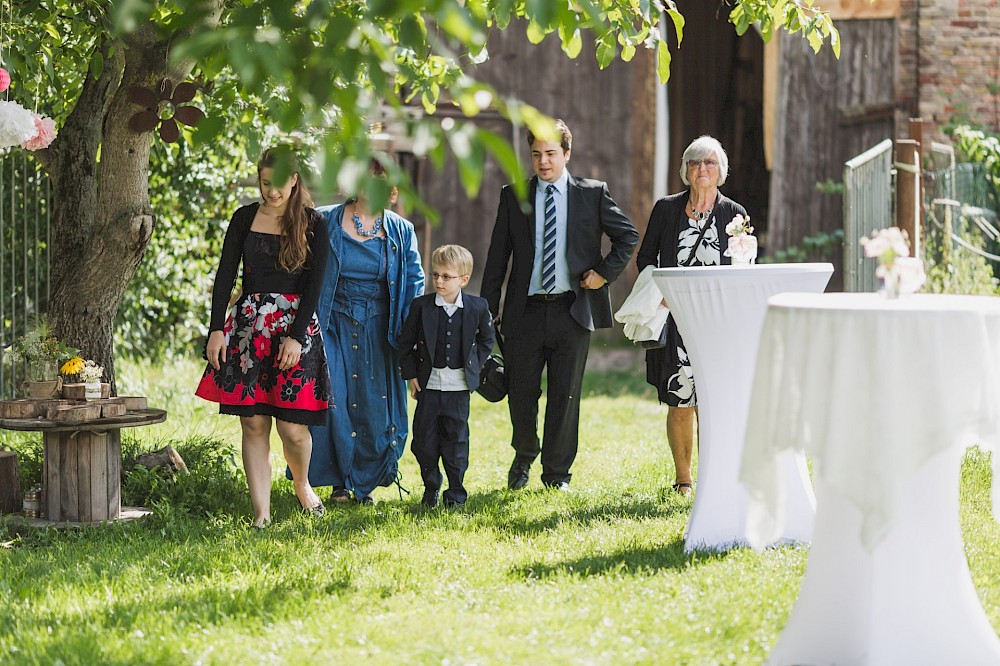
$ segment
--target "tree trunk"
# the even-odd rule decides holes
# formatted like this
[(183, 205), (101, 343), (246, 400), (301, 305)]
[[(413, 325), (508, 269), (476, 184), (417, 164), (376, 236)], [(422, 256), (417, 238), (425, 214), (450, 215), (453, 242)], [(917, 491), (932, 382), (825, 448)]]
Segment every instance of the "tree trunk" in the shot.
[[(99, 79), (89, 73), (78, 102), (44, 160), (53, 182), (51, 290), (48, 317), (53, 333), (105, 368), (105, 380), (114, 383), (113, 324), (125, 288), (133, 277), (153, 232), (155, 217), (150, 206), (148, 186), (149, 161), (153, 132), (135, 132), (127, 125), (132, 115), (142, 110), (127, 98), (127, 86), (135, 84), (157, 90), (161, 79), (168, 78), (175, 84), (190, 75), (194, 62), (169, 63), (169, 44), (180, 35), (163, 35), (149, 23), (119, 41), (108, 41), (97, 47), (103, 49), (105, 68)], [(218, 25), (224, 0), (207, 0), (203, 22), (209, 26)]]

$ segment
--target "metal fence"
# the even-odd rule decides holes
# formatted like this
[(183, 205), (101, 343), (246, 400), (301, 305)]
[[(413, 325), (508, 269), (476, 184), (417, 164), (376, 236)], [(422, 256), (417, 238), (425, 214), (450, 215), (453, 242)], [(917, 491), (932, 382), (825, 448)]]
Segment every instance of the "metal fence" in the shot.
[(1000, 209), (1000, 184), (983, 164), (960, 163), (925, 174), (926, 187), (924, 203), (927, 220), (926, 235), (936, 242), (935, 247), (945, 249), (950, 263), (962, 265), (967, 270), (975, 270), (977, 265), (985, 268), (992, 278), (1000, 278), (1000, 221), (997, 216)]
[[(5, 349), (16, 339), (30, 329), (38, 315), (46, 311), (49, 298), (49, 285), (50, 211), (51, 191), (48, 179), (41, 167), (24, 150), (14, 150), (0, 156), (0, 344)], [(0, 398), (12, 398), (17, 386), (24, 379), (25, 367), (3, 361), (0, 365)]]
[(864, 256), (859, 239), (875, 230), (893, 226), (893, 141), (887, 139), (845, 163), (843, 175), (844, 196), (844, 290), (850, 292), (876, 292), (875, 260)]

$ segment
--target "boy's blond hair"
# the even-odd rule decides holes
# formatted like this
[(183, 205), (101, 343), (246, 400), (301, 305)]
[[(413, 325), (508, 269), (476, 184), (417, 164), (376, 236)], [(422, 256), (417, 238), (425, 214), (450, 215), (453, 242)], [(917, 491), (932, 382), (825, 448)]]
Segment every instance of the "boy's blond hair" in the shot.
[(448, 266), (455, 267), (458, 271), (460, 276), (471, 275), (473, 268), (473, 256), (469, 250), (459, 245), (452, 244), (449, 244), (438, 247), (433, 251), (431, 262), (432, 266)]

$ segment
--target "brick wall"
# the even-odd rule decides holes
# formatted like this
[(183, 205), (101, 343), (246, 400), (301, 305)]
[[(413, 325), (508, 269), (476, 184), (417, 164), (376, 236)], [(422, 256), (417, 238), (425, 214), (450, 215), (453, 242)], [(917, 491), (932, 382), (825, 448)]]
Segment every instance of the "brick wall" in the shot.
[(915, 115), (922, 117), (933, 129), (932, 139), (946, 140), (939, 128), (957, 118), (984, 126), (991, 131), (1000, 131), (1000, 0), (900, 0), (898, 19), (896, 77), (897, 137), (906, 136), (906, 118)]

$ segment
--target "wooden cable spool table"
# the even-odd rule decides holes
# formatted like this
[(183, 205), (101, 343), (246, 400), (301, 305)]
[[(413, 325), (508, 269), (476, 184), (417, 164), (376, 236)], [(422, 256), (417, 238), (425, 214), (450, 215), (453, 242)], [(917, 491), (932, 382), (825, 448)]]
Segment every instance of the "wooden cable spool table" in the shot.
[(155, 424), (165, 421), (167, 412), (160, 409), (137, 409), (118, 416), (95, 418), (77, 422), (54, 421), (47, 418), (0, 418), (0, 428), (17, 431), (41, 432), (43, 436), (44, 455), (42, 507), (49, 521), (95, 523), (118, 519), (121, 514), (121, 429)]

